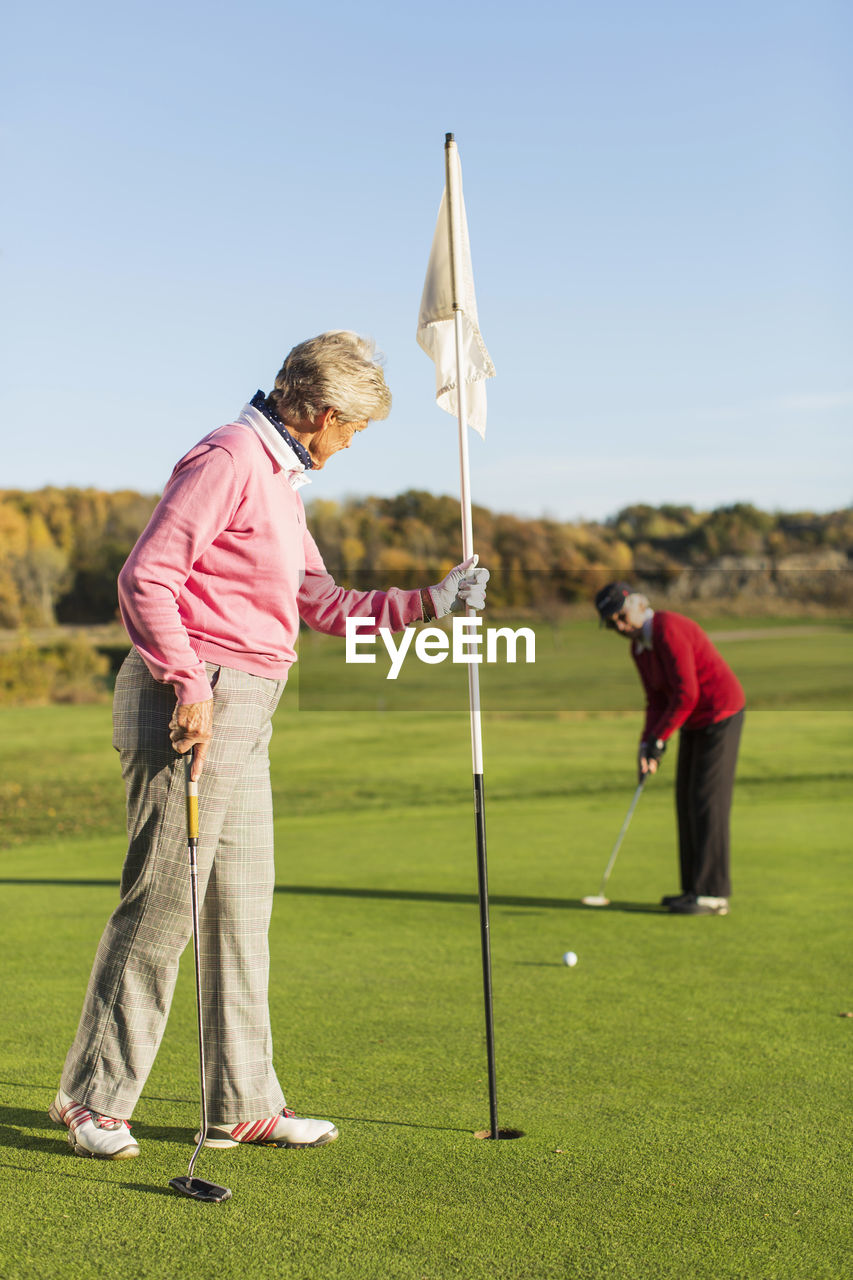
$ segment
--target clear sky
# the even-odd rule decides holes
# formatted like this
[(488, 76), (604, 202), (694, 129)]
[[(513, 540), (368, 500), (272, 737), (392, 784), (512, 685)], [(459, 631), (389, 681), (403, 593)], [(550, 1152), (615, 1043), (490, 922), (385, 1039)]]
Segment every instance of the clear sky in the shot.
[(851, 6), (843, 0), (645, 0), (389, 3), (290, 4), (282, 0), (29, 1), (5, 21), (3, 54), (2, 343), (0, 488), (74, 485), (159, 491), (178, 457), (206, 432), (232, 418), (258, 387), (267, 390), (291, 345), (329, 327), (370, 333), (384, 352), (395, 408), (316, 478), (306, 497), (458, 491), (455, 421), (435, 407), (433, 367), (415, 342), (417, 312), (443, 181), (443, 134), (455, 132), (461, 157), (482, 332), (495, 363), (486, 444), (471, 437), (473, 500), (494, 509), (561, 518), (605, 517), (630, 502), (686, 502), (702, 508), (743, 500), (770, 509), (829, 509), (853, 502), (853, 271), (851, 267)]

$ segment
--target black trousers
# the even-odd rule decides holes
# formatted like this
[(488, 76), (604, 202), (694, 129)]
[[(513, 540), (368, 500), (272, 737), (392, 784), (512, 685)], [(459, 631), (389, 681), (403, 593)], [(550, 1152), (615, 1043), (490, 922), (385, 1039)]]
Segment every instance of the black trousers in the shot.
[(742, 711), (731, 717), (702, 729), (680, 731), (676, 787), (676, 799), (682, 891), (700, 896), (729, 897), (731, 892), (730, 871), (730, 814), (738, 752), (744, 717)]

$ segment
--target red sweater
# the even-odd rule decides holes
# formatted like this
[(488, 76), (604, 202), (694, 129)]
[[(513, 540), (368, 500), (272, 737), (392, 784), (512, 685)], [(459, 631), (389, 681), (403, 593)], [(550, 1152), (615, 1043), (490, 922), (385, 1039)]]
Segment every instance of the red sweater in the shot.
[(743, 709), (746, 700), (743, 689), (734, 673), (699, 626), (687, 617), (673, 612), (654, 612), (652, 623), (652, 650), (640, 649), (632, 643), (632, 654), (646, 693), (646, 718), (642, 736), (643, 740), (658, 739), (667, 740), (678, 728), (699, 729), (726, 719)]

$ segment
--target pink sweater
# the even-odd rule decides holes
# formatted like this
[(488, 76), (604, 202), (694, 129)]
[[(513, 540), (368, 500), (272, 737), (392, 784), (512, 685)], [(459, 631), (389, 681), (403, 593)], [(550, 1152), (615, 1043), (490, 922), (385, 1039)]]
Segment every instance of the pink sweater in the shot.
[(177, 463), (160, 502), (118, 577), (119, 603), (128, 634), (156, 681), (173, 684), (179, 703), (197, 703), (212, 697), (205, 661), (277, 680), (284, 679), (295, 660), (300, 617), (316, 630), (343, 636), (347, 616), (374, 617), (377, 625), (396, 631), (423, 617), (419, 591), (351, 592), (339, 587), (326, 570), (316, 544), (307, 529), (303, 504), (284, 472), (249, 426), (232, 422), (207, 436)]

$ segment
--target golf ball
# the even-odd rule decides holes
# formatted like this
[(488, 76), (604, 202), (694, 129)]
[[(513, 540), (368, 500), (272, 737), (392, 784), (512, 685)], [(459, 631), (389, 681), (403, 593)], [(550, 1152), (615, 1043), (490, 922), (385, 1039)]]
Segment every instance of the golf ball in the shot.
[(563, 964), (569, 967), (574, 967), (578, 961), (577, 955), (572, 951), (568, 951), (563, 955), (562, 960)]

